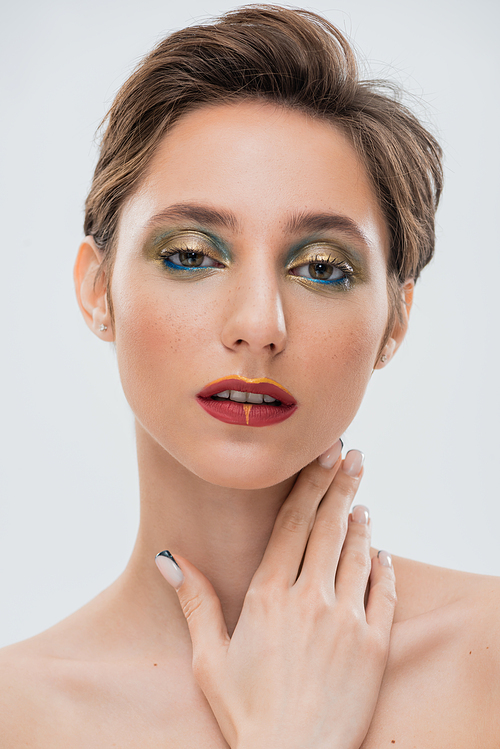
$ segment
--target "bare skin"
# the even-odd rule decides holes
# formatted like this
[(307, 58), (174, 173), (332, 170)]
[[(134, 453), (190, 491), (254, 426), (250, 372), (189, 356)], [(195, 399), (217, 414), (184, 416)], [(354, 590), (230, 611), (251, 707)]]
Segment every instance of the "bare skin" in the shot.
[[(187, 630), (163, 580), (157, 587), (152, 572), (151, 585), (144, 608), (139, 606), (145, 597), (143, 589), (137, 590), (136, 604), (127, 604), (123, 594), (124, 587), (134, 588), (125, 575), (90, 604), (54, 628), (30, 640), (1, 651), (1, 725), (5, 749), (24, 746), (57, 749), (65, 747), (171, 747), (227, 747), (207, 703), (191, 672), (191, 651)], [(396, 745), (408, 749), (415, 747), (497, 747), (500, 728), (498, 718), (500, 651), (499, 613), (500, 586), (497, 579), (440, 569), (397, 558), (394, 565), (398, 582), (398, 603), (391, 638), (391, 651), (375, 713), (362, 749)]]
[[(195, 112), (175, 127), (155, 156), (149, 174), (124, 209), (111, 287), (116, 321), (111, 322), (105, 284), (92, 284), (100, 257), (90, 239), (82, 245), (76, 267), (77, 294), (88, 326), (105, 340), (115, 340), (124, 390), (136, 416), (141, 496), (141, 522), (136, 546), (124, 575), (90, 604), (45, 633), (2, 651), (0, 686), (2, 747), (33, 747), (228, 747), (193, 672), (191, 636), (176, 593), (160, 575), (154, 563), (155, 554), (166, 547), (188, 560), (213, 584), (230, 635), (235, 630), (249, 585), (267, 547), (276, 518), (291, 490), (298, 472), (336, 442), (355, 414), (374, 368), (381, 368), (380, 350), (388, 363), (405, 336), (406, 320), (387, 331), (388, 307), (386, 283), (387, 233), (371, 184), (350, 144), (330, 126), (268, 105), (245, 103), (205, 110), (202, 121)], [(499, 580), (449, 571), (399, 559), (395, 563), (398, 597), (387, 665), (364, 747), (497, 747), (500, 652)], [(212, 226), (233, 256), (201, 280), (180, 280), (166, 273), (151, 236), (152, 218), (178, 202), (232, 212), (238, 225)], [(278, 379), (296, 396), (300, 407), (290, 419), (273, 427), (251, 428), (223, 424), (201, 410), (194, 396), (208, 381), (231, 374)], [(351, 249), (360, 258), (352, 288), (340, 291), (304, 285), (289, 268), (283, 271), (283, 254), (297, 243), (308, 247), (310, 232), (287, 230), (291, 212), (328, 213), (349, 218), (362, 236), (357, 241), (338, 228), (314, 233), (314, 241), (349, 259)], [(162, 219), (158, 231), (205, 231), (199, 221)], [(332, 544), (344, 542), (342, 523), (331, 524)], [(408, 314), (413, 286), (410, 281), (403, 291)], [(358, 578), (366, 584), (370, 565)]]

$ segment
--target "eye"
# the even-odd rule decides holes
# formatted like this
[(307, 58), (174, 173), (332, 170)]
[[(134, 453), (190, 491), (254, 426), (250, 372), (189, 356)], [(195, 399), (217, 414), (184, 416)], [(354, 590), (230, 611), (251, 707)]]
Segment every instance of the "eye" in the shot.
[(346, 279), (347, 275), (346, 271), (334, 264), (322, 261), (316, 261), (293, 268), (292, 273), (297, 276), (313, 280), (333, 283), (343, 281)]
[(184, 250), (179, 250), (174, 249), (161, 253), (167, 267), (172, 268), (192, 269), (205, 268), (214, 268), (223, 267), (221, 263), (209, 256), (201, 252), (188, 249)]

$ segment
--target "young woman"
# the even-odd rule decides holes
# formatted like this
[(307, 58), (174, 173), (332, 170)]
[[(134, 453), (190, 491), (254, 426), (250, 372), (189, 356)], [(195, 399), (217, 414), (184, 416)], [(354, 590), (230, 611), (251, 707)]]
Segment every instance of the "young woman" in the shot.
[(363, 455), (354, 449), (343, 456), (340, 438), (357, 411), (372, 372), (389, 364), (406, 334), (415, 280), (434, 252), (434, 217), (442, 182), (439, 145), (417, 120), (383, 89), (359, 81), (351, 48), (332, 25), (312, 13), (255, 5), (229, 14), (210, 26), (188, 28), (162, 41), (124, 86), (113, 104), (86, 210), (85, 234), (75, 265), (76, 292), (85, 321), (99, 338), (114, 342), (125, 394), (135, 415), (141, 491), (141, 522), (135, 550), (123, 575), (92, 602), (54, 628), (2, 651), (1, 730), (4, 747), (205, 747), (309, 749), (498, 746), (499, 654), (498, 580), (413, 563), (370, 548), (370, 514), (364, 506), (350, 508), (363, 473)]

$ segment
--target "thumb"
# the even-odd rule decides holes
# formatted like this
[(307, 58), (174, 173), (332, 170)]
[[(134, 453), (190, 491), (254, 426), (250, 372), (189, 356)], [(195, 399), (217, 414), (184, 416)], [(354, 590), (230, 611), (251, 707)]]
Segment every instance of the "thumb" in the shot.
[(156, 555), (155, 560), (158, 568), (162, 575), (176, 590), (180, 604), (189, 628), (193, 647), (193, 660), (197, 662), (210, 660), (229, 645), (229, 637), (221, 606), (220, 601), (211, 583), (198, 569), (187, 560), (181, 557), (174, 558), (170, 552), (165, 550)]

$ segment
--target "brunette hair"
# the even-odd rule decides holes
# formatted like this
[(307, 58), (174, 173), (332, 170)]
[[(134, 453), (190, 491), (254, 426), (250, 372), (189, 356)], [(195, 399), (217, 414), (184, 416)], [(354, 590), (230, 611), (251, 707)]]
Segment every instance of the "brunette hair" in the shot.
[(185, 28), (166, 37), (144, 59), (119, 91), (105, 121), (106, 126), (91, 189), (86, 202), (84, 229), (103, 253), (102, 269), (111, 272), (117, 227), (122, 206), (141, 180), (160, 141), (181, 116), (205, 104), (225, 103), (246, 98), (270, 101), (332, 122), (346, 134), (361, 157), (372, 180), (388, 225), (391, 245), (388, 269), (389, 291), (394, 303), (402, 285), (407, 279), (416, 279), (434, 253), (434, 217), (442, 187), (441, 148), (435, 139), (401, 101), (396, 86), (382, 81), (360, 80), (354, 51), (335, 25), (313, 12), (264, 4), (245, 6), (226, 13), (213, 23)]

